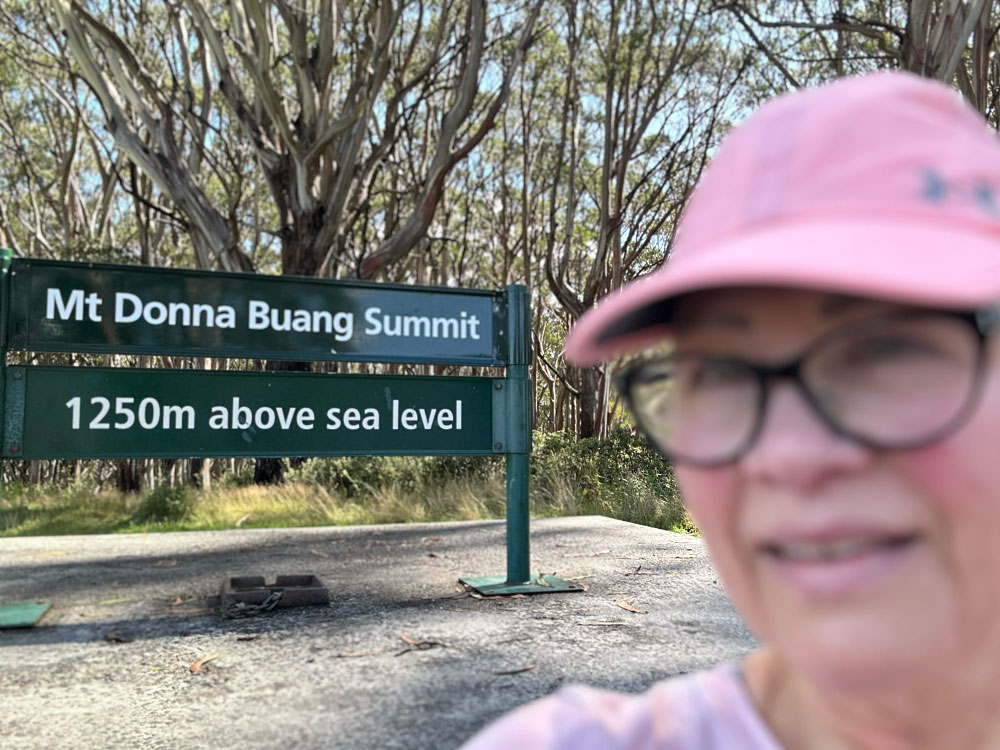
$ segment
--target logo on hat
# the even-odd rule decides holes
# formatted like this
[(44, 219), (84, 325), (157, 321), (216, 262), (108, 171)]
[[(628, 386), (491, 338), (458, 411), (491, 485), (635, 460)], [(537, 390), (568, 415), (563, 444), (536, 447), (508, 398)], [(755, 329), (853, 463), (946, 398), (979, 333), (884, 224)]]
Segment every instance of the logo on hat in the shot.
[(952, 200), (970, 202), (974, 204), (990, 217), (1000, 218), (1000, 206), (997, 202), (996, 192), (990, 183), (984, 179), (964, 183), (955, 181), (950, 182), (934, 169), (926, 167), (922, 172), (924, 182), (922, 197), (932, 203), (940, 205)]

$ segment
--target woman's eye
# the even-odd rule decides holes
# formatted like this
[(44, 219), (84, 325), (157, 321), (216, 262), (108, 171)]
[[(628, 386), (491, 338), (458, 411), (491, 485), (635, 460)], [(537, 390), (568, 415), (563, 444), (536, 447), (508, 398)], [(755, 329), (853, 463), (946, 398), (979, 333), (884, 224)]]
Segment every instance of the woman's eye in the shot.
[(893, 336), (874, 337), (855, 342), (845, 350), (845, 360), (855, 364), (875, 364), (883, 362), (892, 362), (916, 358), (931, 358), (944, 355), (934, 343), (922, 339)]
[(747, 380), (745, 369), (730, 363), (712, 362), (714, 363), (702, 363), (692, 368), (686, 379), (687, 386), (694, 388), (702, 388), (723, 387)]

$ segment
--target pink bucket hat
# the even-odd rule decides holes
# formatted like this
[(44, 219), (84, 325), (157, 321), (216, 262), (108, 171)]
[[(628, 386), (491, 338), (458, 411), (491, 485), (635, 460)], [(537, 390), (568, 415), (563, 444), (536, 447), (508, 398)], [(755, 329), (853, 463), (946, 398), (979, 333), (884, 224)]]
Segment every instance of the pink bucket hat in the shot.
[(817, 88), (786, 94), (767, 103), (726, 137), (696, 187), (683, 214), (669, 259), (661, 268), (611, 294), (582, 317), (566, 339), (565, 354), (569, 362), (583, 367), (636, 351), (668, 336), (672, 299), (686, 292), (730, 286), (784, 286), (837, 292), (932, 307), (970, 309), (1000, 301), (1000, 139), (951, 87), (907, 73), (881, 72), (837, 81)]

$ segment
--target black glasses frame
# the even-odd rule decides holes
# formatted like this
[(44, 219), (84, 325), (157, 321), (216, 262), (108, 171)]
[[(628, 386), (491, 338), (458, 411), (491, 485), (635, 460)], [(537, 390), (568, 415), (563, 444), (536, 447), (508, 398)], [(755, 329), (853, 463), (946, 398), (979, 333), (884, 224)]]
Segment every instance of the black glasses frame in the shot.
[[(813, 342), (795, 359), (776, 365), (760, 365), (739, 358), (703, 356), (703, 360), (736, 364), (754, 374), (758, 382), (758, 398), (753, 426), (746, 439), (733, 450), (718, 458), (702, 459), (681, 455), (660, 445), (643, 422), (632, 399), (632, 388), (642, 379), (644, 369), (651, 364), (672, 360), (677, 357), (673, 354), (631, 363), (614, 376), (614, 382), (639, 430), (653, 447), (669, 461), (708, 468), (733, 462), (746, 453), (756, 441), (762, 428), (772, 383), (780, 379), (789, 379), (794, 383), (814, 412), (833, 433), (875, 450), (905, 450), (931, 444), (950, 434), (968, 419), (978, 403), (982, 390), (985, 356), (985, 343), (990, 334), (1000, 328), (1000, 307), (988, 307), (973, 311), (938, 310), (902, 311), (875, 316), (834, 329)], [(852, 330), (860, 330), (885, 321), (928, 316), (941, 316), (959, 319), (967, 323), (975, 334), (977, 345), (972, 384), (964, 403), (953, 418), (932, 433), (909, 441), (880, 441), (854, 432), (842, 426), (826, 412), (802, 376), (803, 363), (830, 340)]]

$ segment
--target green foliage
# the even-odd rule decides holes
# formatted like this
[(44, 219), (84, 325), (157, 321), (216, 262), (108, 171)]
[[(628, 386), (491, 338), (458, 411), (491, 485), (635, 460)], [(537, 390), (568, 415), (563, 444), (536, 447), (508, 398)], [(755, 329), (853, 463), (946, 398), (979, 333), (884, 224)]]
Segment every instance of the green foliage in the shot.
[[(505, 459), (501, 457), (400, 457), (314, 458), (287, 472), (284, 485), (263, 487), (252, 484), (252, 468), (220, 478), (207, 493), (182, 484), (163, 483), (140, 497), (98, 491), (85, 480), (65, 487), (8, 482), (0, 500), (0, 536), (156, 530), (267, 527), (445, 521), (502, 518), (505, 512)], [(621, 428), (606, 439), (579, 440), (565, 433), (535, 433), (531, 467), (531, 514), (536, 517), (596, 514), (670, 530), (696, 532), (681, 504), (670, 468), (642, 439)]]
[(134, 522), (139, 524), (152, 523), (174, 522), (183, 520), (192, 510), (195, 498), (190, 488), (184, 485), (171, 485), (164, 483), (147, 493), (143, 498), (133, 517)]
[(341, 458), (312, 458), (288, 474), (290, 480), (316, 484), (331, 492), (350, 498), (370, 496), (387, 487), (406, 493), (418, 492), (424, 487), (444, 479), (453, 479), (479, 476), (484, 479), (503, 470), (502, 460), (488, 457), (439, 456), (427, 457), (400, 456), (357, 456)]
[(532, 458), (532, 484), (536, 507), (543, 512), (547, 502), (558, 506), (575, 505), (576, 513), (603, 515), (645, 525), (682, 531), (694, 531), (693, 525), (683, 509), (673, 475), (667, 462), (640, 437), (625, 428), (615, 429), (606, 439), (577, 439), (565, 433), (536, 433), (534, 454)]

